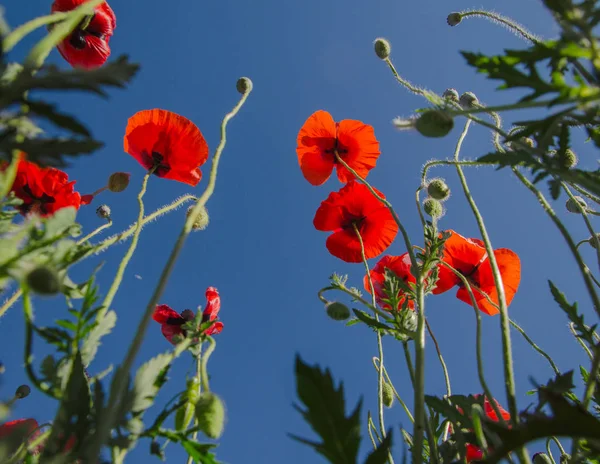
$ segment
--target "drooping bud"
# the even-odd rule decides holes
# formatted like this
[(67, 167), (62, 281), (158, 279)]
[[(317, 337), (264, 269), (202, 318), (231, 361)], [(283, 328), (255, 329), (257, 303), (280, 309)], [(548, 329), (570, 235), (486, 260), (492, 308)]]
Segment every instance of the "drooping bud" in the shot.
[(376, 54), (380, 59), (385, 60), (390, 56), (391, 52), (391, 45), (387, 39), (381, 38), (377, 38), (374, 43), (374, 49)]
[(440, 218), (443, 214), (443, 207), (440, 201), (430, 197), (427, 197), (423, 202), (423, 208), (426, 214), (427, 214), (433, 218)]
[(152, 441), (150, 447), (150, 451), (151, 455), (162, 457), (164, 453), (163, 454), (160, 443), (156, 442), (157, 441)]
[(387, 408), (391, 408), (393, 406), (394, 400), (395, 399), (393, 389), (391, 385), (387, 382), (384, 379), (382, 386), (382, 397), (383, 403)]
[(465, 109), (469, 109), (474, 107), (475, 106), (479, 103), (479, 101), (475, 94), (472, 92), (464, 92), (460, 97), (459, 102), (461, 106)]
[(566, 202), (566, 208), (569, 212), (577, 214), (582, 214), (582, 210), (585, 212), (587, 209), (587, 204), (583, 198), (579, 196), (575, 196), (573, 199), (569, 198)]
[(104, 204), (103, 204), (96, 209), (96, 213), (99, 218), (109, 220), (110, 218), (111, 211), (110, 207)]
[(196, 405), (196, 416), (199, 429), (211, 439), (216, 439), (220, 437), (223, 432), (225, 419), (225, 409), (222, 400), (215, 394), (211, 392), (206, 392), (201, 394)]
[(26, 278), (27, 285), (31, 288), (32, 291), (40, 295), (56, 295), (60, 290), (60, 282), (57, 273), (52, 269), (46, 266), (41, 266), (36, 268), (29, 273)]
[(249, 78), (245, 77), (240, 77), (242, 78), (239, 78), (236, 84), (236, 89), (237, 89), (239, 93), (244, 94), (248, 93), (252, 90), (253, 86), (252, 82)]
[(15, 393), (15, 397), (19, 399), (27, 398), (26, 397), (30, 395), (31, 389), (29, 386), (24, 384), (25, 385), (20, 385), (17, 389)]
[(331, 302), (326, 305), (326, 312), (330, 318), (336, 321), (340, 321), (347, 320), (350, 316), (350, 311), (348, 307), (342, 303), (338, 302)]
[(462, 20), (462, 16), (460, 13), (455, 12), (451, 13), (447, 16), (447, 24), (452, 27), (458, 25)]
[(449, 88), (444, 91), (443, 95), (442, 95), (444, 99), (458, 103), (459, 101), (459, 96), (458, 91), (452, 88)]
[[(590, 245), (591, 246), (595, 249), (597, 249), (596, 241), (594, 238), (594, 236), (593, 236), (589, 238), (588, 241)], [(600, 233), (596, 233), (596, 238), (599, 242), (600, 240)]]
[(110, 191), (114, 193), (118, 193), (124, 191), (128, 187), (130, 179), (130, 174), (123, 172), (117, 172), (110, 175), (107, 186)]
[(550, 458), (546, 453), (541, 452), (533, 455), (533, 464), (552, 464), (552, 460)]
[(443, 179), (439, 178), (435, 178), (430, 181), (427, 186), (427, 192), (429, 196), (437, 200), (443, 201), (449, 198), (450, 194), (450, 190), (446, 183), (445, 183)]
[[(192, 226), (192, 230), (205, 230), (209, 223), (209, 216), (206, 208), (202, 207), (195, 220)], [(195, 206), (190, 206), (187, 211), (186, 216), (189, 217), (191, 213)]]
[(442, 110), (429, 110), (419, 115), (416, 121), (415, 126), (419, 133), (427, 137), (444, 137), (453, 129), (454, 121), (452, 117)]

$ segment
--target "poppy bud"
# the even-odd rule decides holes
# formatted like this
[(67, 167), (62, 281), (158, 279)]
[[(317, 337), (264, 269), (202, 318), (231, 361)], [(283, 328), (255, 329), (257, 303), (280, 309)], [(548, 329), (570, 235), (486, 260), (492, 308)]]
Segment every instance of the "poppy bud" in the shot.
[(387, 408), (391, 408), (393, 406), (394, 400), (395, 399), (393, 389), (391, 385), (387, 382), (384, 379), (382, 386), (382, 397), (383, 403)]
[(151, 442), (150, 451), (151, 455), (162, 456), (163, 454), (161, 447), (159, 443), (155, 441), (153, 441)]
[(19, 399), (21, 399), (25, 398), (30, 395), (31, 389), (28, 385), (20, 385), (17, 389), (15, 393), (15, 397)]
[(42, 266), (35, 269), (28, 274), (26, 278), (27, 285), (30, 287), (33, 292), (42, 295), (56, 295), (60, 290), (60, 283), (57, 275), (55, 271), (46, 266)]
[(331, 302), (326, 305), (326, 312), (330, 318), (336, 321), (340, 321), (347, 320), (350, 316), (350, 312), (347, 306), (342, 303), (338, 302)]
[(454, 125), (453, 118), (443, 111), (441, 110), (429, 110), (420, 114), (416, 121), (415, 126), (419, 133), (427, 137), (444, 137), (451, 131)]
[(239, 93), (244, 94), (248, 93), (252, 90), (253, 86), (252, 82), (249, 78), (245, 77), (240, 77), (236, 83), (236, 87)]
[(479, 103), (478, 99), (474, 93), (470, 92), (464, 92), (460, 97), (459, 102), (461, 106), (465, 109), (473, 108), (475, 106)]
[(220, 437), (224, 429), (225, 413), (224, 405), (221, 399), (215, 394), (211, 392), (206, 392), (201, 394), (196, 405), (196, 416), (199, 429), (210, 438), (215, 439)]
[[(192, 226), (192, 230), (205, 230), (209, 223), (209, 216), (206, 208), (202, 207), (195, 220)], [(189, 217), (191, 213), (195, 206), (190, 206), (187, 211), (186, 216)]]
[(104, 219), (110, 219), (111, 210), (109, 206), (105, 205), (101, 205), (96, 209), (96, 213), (99, 218)]
[(380, 59), (385, 60), (390, 56), (391, 52), (391, 44), (386, 39), (382, 38), (377, 38), (374, 43), (374, 47), (375, 53)]
[(434, 218), (440, 218), (443, 214), (443, 207), (441, 203), (437, 200), (429, 197), (423, 201), (423, 206), (425, 213)]
[(443, 201), (447, 199), (450, 195), (450, 189), (442, 178), (437, 178), (430, 181), (427, 186), (427, 193), (433, 198), (437, 200)]
[(541, 452), (533, 455), (533, 464), (552, 464), (552, 461), (546, 453)]
[(559, 162), (560, 166), (566, 169), (570, 169), (576, 166), (578, 162), (578, 158), (574, 151), (568, 148), (565, 152), (560, 155)]
[(577, 214), (581, 214), (583, 209), (584, 213), (587, 209), (587, 204), (583, 198), (579, 196), (575, 196), (574, 198), (569, 198), (566, 202), (566, 208), (569, 212)]
[(452, 27), (458, 25), (462, 20), (462, 16), (460, 13), (454, 12), (447, 16), (447, 24)]
[(449, 88), (444, 91), (443, 95), (442, 95), (444, 99), (455, 102), (459, 103), (459, 96), (458, 91), (452, 88)]
[(112, 174), (109, 178), (108, 184), (107, 186), (110, 191), (114, 193), (118, 193), (124, 191), (128, 187), (130, 179), (130, 174), (123, 172), (117, 172)]

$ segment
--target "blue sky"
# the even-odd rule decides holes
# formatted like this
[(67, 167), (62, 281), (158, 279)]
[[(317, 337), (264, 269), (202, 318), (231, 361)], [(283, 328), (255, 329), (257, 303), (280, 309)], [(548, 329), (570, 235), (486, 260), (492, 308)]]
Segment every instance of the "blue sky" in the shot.
[[(377, 377), (370, 360), (377, 353), (375, 335), (363, 325), (348, 328), (327, 318), (316, 295), (333, 272), (348, 274), (356, 287), (362, 280), (362, 266), (346, 264), (329, 255), (325, 247), (326, 234), (313, 229), (312, 220), (321, 201), (340, 186), (334, 177), (322, 187), (312, 187), (302, 178), (295, 153), (296, 135), (307, 116), (322, 108), (338, 119), (358, 119), (374, 126), (383, 153), (368, 179), (392, 201), (415, 243), (420, 243), (419, 221), (413, 200), (424, 161), (451, 156), (462, 122), (446, 138), (435, 141), (411, 132), (397, 132), (390, 123), (395, 116), (409, 116), (426, 102), (400, 88), (385, 65), (375, 57), (371, 44), (378, 35), (390, 39), (397, 71), (412, 82), (440, 93), (449, 87), (475, 92), (485, 104), (511, 103), (517, 92), (494, 92), (496, 85), (466, 66), (458, 50), (494, 53), (527, 45), (504, 29), (473, 18), (452, 29), (444, 21), (449, 12), (482, 5), (465, 0), (416, 2), (339, 0), (291, 2), (268, 0), (256, 2), (182, 0), (175, 2), (112, 0), (111, 5), (117, 16), (117, 28), (111, 43), (114, 57), (126, 53), (143, 67), (128, 90), (112, 92), (109, 101), (78, 94), (55, 95), (64, 110), (80, 117), (107, 146), (92, 156), (76, 160), (68, 171), (83, 194), (101, 188), (112, 171), (132, 172), (130, 189), (121, 194), (104, 193), (91, 207), (81, 209), (78, 217), (87, 232), (100, 225), (94, 207), (104, 202), (112, 208), (113, 233), (126, 228), (137, 216), (136, 196), (144, 171), (131, 157), (123, 153), (122, 140), (127, 118), (140, 110), (158, 107), (174, 111), (196, 122), (213, 150), (217, 146), (221, 118), (237, 102), (236, 79), (244, 74), (254, 81), (254, 92), (230, 127), (215, 194), (208, 205), (211, 221), (207, 230), (190, 237), (161, 302), (179, 311), (204, 305), (204, 288), (215, 285), (221, 293), (224, 328), (209, 366), (212, 389), (224, 398), (227, 408), (227, 425), (216, 456), (224, 462), (275, 463), (323, 462), (312, 450), (287, 438), (286, 432), (313, 437), (291, 404), (296, 401), (293, 365), (295, 355), (331, 368), (336, 378), (345, 382), (348, 404), (365, 395), (364, 411), (375, 410)], [(553, 279), (572, 301), (578, 297), (582, 311), (591, 318), (593, 313), (573, 261), (560, 236), (533, 198), (509, 172), (481, 168), (466, 171), (470, 186), (482, 210), (495, 248), (510, 248), (522, 257), (522, 284), (510, 309), (512, 316), (565, 370), (586, 359), (567, 329), (567, 321), (550, 296), (546, 280)], [(184, 208), (146, 227), (113, 306), (120, 321), (89, 370), (94, 373), (121, 362), (184, 220)], [(449, 368), (454, 393), (480, 393), (475, 364), (473, 310), (449, 293), (428, 299), (427, 312)], [(23, 317), (18, 304), (0, 321), (1, 359), (7, 365), (0, 392), (6, 398), (26, 379), (22, 367)], [(530, 377), (542, 382), (552, 376), (548, 364), (513, 332), (519, 406), (523, 409), (529, 404)], [(498, 12), (516, 18), (533, 31), (549, 39), (557, 33), (549, 15), (537, 0), (504, 0)], [(478, 232), (452, 169), (432, 171), (445, 178), (454, 192), (440, 226), (477, 238)], [(499, 317), (484, 317), (484, 344), (487, 380), (504, 406)], [(399, 392), (410, 404), (412, 394), (400, 345), (385, 339), (386, 365)], [(187, 185), (152, 177), (145, 200), (148, 212), (191, 190)], [(98, 280), (105, 291), (126, 247), (121, 244), (72, 271), (72, 278), (81, 281), (99, 260), (105, 262)], [(55, 406), (38, 393), (18, 403), (13, 415), (46, 422), (54, 418)], [(8, 3), (7, 18), (12, 27), (51, 10), (49, 0)], [(186, 356), (178, 360), (158, 401), (164, 403), (185, 385), (185, 374), (192, 372), (192, 360)], [(474, 158), (491, 150), (490, 133), (476, 126), (465, 142), (462, 157)], [(147, 334), (137, 365), (170, 347), (154, 322)], [(443, 377), (430, 341), (427, 354), (427, 394), (444, 394)], [(37, 320), (46, 324), (67, 314), (61, 299), (36, 300)], [(564, 212), (564, 198), (555, 204), (577, 240), (588, 236), (581, 218)], [(593, 165), (593, 150), (581, 132), (574, 147), (585, 166)], [(398, 406), (386, 412), (386, 423), (397, 430), (409, 422)], [(126, 462), (147, 462), (149, 442), (141, 442)], [(182, 462), (184, 453), (172, 444), (167, 449), (168, 462)], [(19, 60), (42, 31), (16, 49), (12, 58)], [(34, 348), (38, 361), (49, 351), (38, 340)], [(387, 252), (400, 255), (406, 249), (398, 239)], [(51, 53), (49, 61), (67, 67), (57, 52)], [(505, 120), (522, 119), (532, 113), (511, 114)], [(583, 247), (586, 258), (593, 258), (591, 247)], [(148, 423), (157, 413), (156, 408), (145, 416)], [(363, 454), (369, 448), (364, 427)], [(498, 2), (483, 2), (485, 7), (499, 6)], [(206, 185), (208, 167), (198, 191)]]

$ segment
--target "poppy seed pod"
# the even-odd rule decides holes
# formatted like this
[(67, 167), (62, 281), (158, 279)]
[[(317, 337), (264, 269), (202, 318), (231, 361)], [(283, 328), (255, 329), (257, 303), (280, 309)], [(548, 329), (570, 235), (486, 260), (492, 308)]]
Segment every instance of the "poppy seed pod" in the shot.
[(445, 183), (443, 179), (439, 178), (435, 178), (428, 183), (427, 188), (427, 192), (429, 196), (437, 200), (443, 201), (449, 198), (450, 194), (450, 190), (446, 183)]
[(114, 193), (118, 193), (124, 191), (128, 187), (130, 179), (130, 174), (123, 172), (117, 172), (112, 174), (109, 178), (107, 186), (110, 191)]
[(31, 288), (32, 291), (40, 295), (56, 295), (60, 290), (60, 283), (57, 275), (55, 271), (46, 266), (40, 266), (29, 273), (26, 278), (27, 285)]
[(460, 13), (455, 12), (451, 13), (447, 16), (447, 24), (452, 27), (458, 25), (462, 20), (462, 16)]
[(541, 452), (533, 455), (533, 464), (552, 464), (552, 461), (546, 453)]
[(374, 43), (374, 47), (375, 53), (380, 59), (385, 60), (390, 56), (391, 52), (391, 44), (386, 39), (382, 38), (377, 38)]
[(21, 399), (25, 398), (30, 395), (31, 389), (28, 385), (20, 385), (17, 389), (15, 393), (15, 397), (19, 399)]
[(461, 106), (465, 109), (473, 108), (474, 106), (478, 105), (479, 101), (475, 94), (472, 92), (464, 92), (460, 97), (459, 102)]
[(579, 196), (575, 196), (574, 198), (569, 198), (566, 202), (566, 208), (569, 212), (577, 214), (581, 214), (583, 209), (584, 213), (587, 209), (587, 204), (583, 198)]
[(252, 90), (253, 86), (252, 82), (249, 78), (245, 77), (240, 77), (242, 78), (239, 78), (236, 84), (236, 88), (240, 94), (244, 94), (248, 93)]
[[(192, 230), (205, 230), (209, 223), (209, 216), (206, 208), (202, 207), (195, 220), (192, 226)], [(190, 206), (187, 211), (186, 216), (189, 217), (191, 213), (195, 206)]]
[(225, 417), (225, 409), (222, 400), (215, 394), (211, 392), (203, 392), (200, 396), (196, 405), (196, 416), (199, 429), (211, 439), (217, 439), (222, 435), (224, 427)]
[(440, 218), (443, 214), (443, 207), (441, 203), (437, 200), (433, 198), (426, 198), (423, 202), (423, 208), (426, 214), (427, 214), (433, 218)]
[(444, 99), (458, 103), (459, 101), (459, 96), (458, 91), (452, 88), (449, 88), (444, 91), (443, 95), (442, 95)]
[(326, 305), (326, 312), (330, 318), (336, 321), (340, 321), (347, 320), (350, 316), (350, 311), (347, 306), (342, 303), (336, 302), (331, 302)]
[(454, 123), (453, 118), (442, 110), (429, 110), (420, 114), (417, 119), (415, 125), (416, 128), (419, 133), (427, 137), (444, 137), (453, 129)]
[(102, 205), (101, 205), (96, 209), (96, 213), (99, 218), (106, 219), (110, 219), (111, 211), (110, 207), (104, 204)]
[(382, 386), (382, 397), (383, 403), (387, 408), (391, 408), (393, 406), (394, 400), (394, 394), (392, 386), (387, 382), (384, 379)]

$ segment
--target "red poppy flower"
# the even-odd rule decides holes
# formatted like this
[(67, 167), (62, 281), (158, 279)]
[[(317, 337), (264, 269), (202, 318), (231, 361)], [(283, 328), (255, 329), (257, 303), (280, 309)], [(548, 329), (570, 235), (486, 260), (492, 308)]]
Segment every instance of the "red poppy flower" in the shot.
[[(467, 462), (478, 461), (483, 460), (484, 456), (483, 450), (479, 447), (475, 445), (471, 444), (466, 444), (466, 458)], [(484, 412), (487, 417), (492, 421), (497, 422), (499, 421), (498, 417), (494, 410), (494, 409), (489, 400), (485, 396), (484, 403)], [(503, 419), (508, 422), (511, 417), (509, 413), (505, 410), (496, 402), (496, 405)], [(482, 395), (475, 395), (475, 398), (477, 398)], [(493, 451), (490, 447), (488, 451)]]
[[(404, 253), (402, 256), (396, 256), (386, 255), (380, 259), (370, 272), (371, 278), (375, 292), (377, 303), (386, 310), (391, 311), (390, 305), (381, 301), (388, 298), (384, 291), (385, 273), (385, 269), (389, 269), (400, 279), (407, 283), (416, 283), (416, 279), (411, 272), (411, 263), (409, 253)], [(402, 307), (407, 297), (400, 296), (404, 293), (400, 289), (398, 293), (399, 302), (396, 310), (400, 310)], [(368, 276), (365, 276), (363, 284), (367, 292), (371, 293)], [(414, 308), (414, 301), (408, 300), (408, 308)]]
[[(5, 440), (10, 442), (11, 447), (8, 451), (12, 454), (17, 450), (21, 443), (28, 439), (31, 434), (38, 428), (38, 422), (34, 419), (20, 419), (12, 421), (0, 425), (0, 443)], [(36, 452), (40, 450), (37, 448)]]
[(340, 182), (346, 183), (355, 178), (346, 168), (337, 162), (335, 155), (336, 150), (342, 159), (363, 178), (367, 176), (370, 170), (374, 168), (380, 154), (379, 143), (375, 137), (373, 127), (356, 120), (346, 120), (336, 123), (328, 112), (321, 110), (310, 116), (300, 130), (297, 140), (297, 155), (303, 175), (312, 185), (321, 185), (329, 179), (335, 165)]
[[(58, 50), (65, 60), (74, 67), (89, 69), (100, 67), (106, 62), (111, 52), (109, 42), (116, 26), (116, 16), (108, 4), (104, 2), (94, 9), (94, 14), (82, 21), (69, 36), (64, 39), (58, 46)], [(88, 0), (55, 0), (51, 9), (52, 13), (59, 12), (67, 12), (77, 8)]]
[[(153, 319), (161, 324), (161, 330), (166, 339), (174, 345), (173, 336), (178, 335), (185, 337), (186, 333), (181, 326), (187, 322), (192, 320), (196, 317), (192, 310), (186, 309), (180, 314), (175, 311), (167, 305), (158, 305), (153, 315)], [(207, 304), (203, 313), (202, 322), (213, 321), (217, 319), (218, 313), (220, 309), (220, 297), (216, 288), (210, 286), (206, 291)], [(216, 321), (204, 333), (207, 335), (214, 335), (220, 333), (223, 328), (223, 322)]]
[(158, 176), (196, 186), (200, 181), (202, 174), (199, 167), (207, 161), (209, 152), (207, 143), (199, 129), (189, 120), (177, 114), (161, 109), (139, 111), (128, 120), (124, 142), (124, 150), (131, 155), (147, 170), (156, 167), (154, 174)]
[(75, 181), (68, 182), (68, 175), (63, 171), (53, 168), (42, 168), (37, 165), (22, 158), (19, 162), (15, 179), (11, 191), (24, 202), (18, 208), (23, 215), (34, 213), (44, 216), (50, 216), (60, 209), (66, 207), (74, 207), (78, 210), (81, 204), (87, 204), (74, 189)]
[[(370, 259), (379, 255), (385, 251), (393, 241), (398, 231), (398, 227), (387, 207), (371, 194), (368, 188), (362, 184), (355, 181), (351, 181), (338, 192), (332, 192), (326, 200), (322, 202), (316, 213), (313, 223), (317, 230), (334, 232), (327, 239), (326, 246), (331, 254), (346, 262), (356, 263), (362, 261), (360, 242), (354, 229), (355, 225), (359, 231), (364, 245), (366, 259)], [(386, 198), (380, 192), (376, 190), (379, 196)]]
[[(443, 261), (461, 273), (473, 285), (472, 289), (478, 306), (481, 311), (489, 315), (499, 314), (499, 310), (485, 297), (484, 292), (496, 306), (500, 303), (495, 286), (491, 266), (483, 242), (477, 239), (470, 238), (468, 239), (449, 229), (451, 235), (444, 245)], [(517, 254), (508, 249), (496, 249), (494, 253), (502, 278), (507, 305), (511, 303), (519, 286), (521, 274), (520, 260)], [(451, 271), (440, 263), (439, 270), (439, 278), (433, 293), (438, 294), (446, 291), (458, 284), (457, 298), (471, 305), (471, 300), (467, 289), (463, 286), (461, 280)]]

